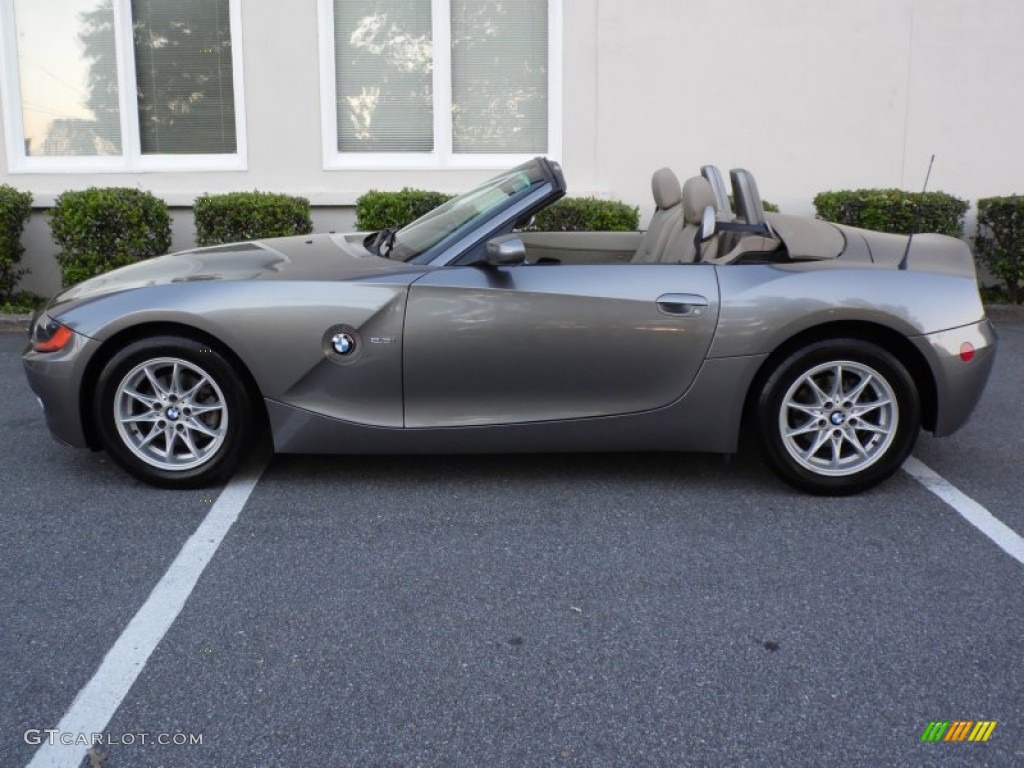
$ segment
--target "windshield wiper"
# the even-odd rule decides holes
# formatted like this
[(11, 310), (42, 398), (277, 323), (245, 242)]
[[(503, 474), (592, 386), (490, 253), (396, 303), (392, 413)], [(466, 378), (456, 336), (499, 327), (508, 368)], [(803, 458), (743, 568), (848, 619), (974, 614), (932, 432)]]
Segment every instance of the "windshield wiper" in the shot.
[[(367, 236), (364, 240), (364, 246), (376, 255), (381, 257), (388, 258), (394, 246), (397, 229), (385, 228)], [(385, 251), (381, 250), (386, 247)]]
[(390, 258), (395, 245), (397, 230), (395, 229), (386, 229), (387, 235), (378, 250), (381, 251), (381, 249), (386, 248), (386, 251), (379, 253), (386, 258)]

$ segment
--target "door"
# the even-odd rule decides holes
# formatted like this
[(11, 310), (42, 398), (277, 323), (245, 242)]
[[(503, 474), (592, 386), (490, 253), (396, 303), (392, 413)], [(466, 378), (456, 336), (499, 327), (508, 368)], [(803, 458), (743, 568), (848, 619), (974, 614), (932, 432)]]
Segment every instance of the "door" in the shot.
[(710, 345), (718, 317), (719, 297), (715, 267), (707, 265), (614, 264), (574, 266), (541, 264), (509, 267), (463, 266), (437, 268), (417, 280), (410, 288), (404, 335), (403, 362), (406, 427), (427, 427), (505, 424), (585, 418), (646, 411), (666, 405), (681, 397), (695, 378)]

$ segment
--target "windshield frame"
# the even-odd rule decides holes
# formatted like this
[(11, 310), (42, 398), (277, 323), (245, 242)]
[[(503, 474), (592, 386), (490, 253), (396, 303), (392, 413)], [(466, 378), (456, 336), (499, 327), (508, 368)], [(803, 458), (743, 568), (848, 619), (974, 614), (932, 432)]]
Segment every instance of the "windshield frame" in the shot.
[[(546, 201), (556, 199), (564, 193), (564, 182), (548, 160), (538, 157), (491, 178), (433, 210), (399, 230), (395, 236), (395, 244), (387, 257), (413, 264), (447, 263), (460, 255), (466, 244), (474, 242), (500, 227), (510, 215), (520, 215), (523, 202), (527, 200), (530, 207), (543, 207)], [(408, 248), (418, 229), (436, 228), (440, 222), (440, 233), (437, 237), (427, 236), (428, 243), (422, 248)], [(516, 181), (518, 176), (528, 183), (496, 199), (490, 200), (503, 186)], [(452, 226), (444, 227), (443, 217), (451, 217)], [(403, 232), (407, 238), (403, 246)]]

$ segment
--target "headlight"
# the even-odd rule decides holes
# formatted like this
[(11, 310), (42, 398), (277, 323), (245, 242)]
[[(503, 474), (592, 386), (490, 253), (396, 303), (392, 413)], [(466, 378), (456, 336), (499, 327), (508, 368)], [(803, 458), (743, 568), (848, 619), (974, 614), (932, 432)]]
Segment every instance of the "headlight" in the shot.
[(33, 324), (31, 334), (31, 344), (34, 351), (48, 353), (59, 351), (66, 347), (73, 337), (73, 333), (71, 329), (55, 321), (47, 315), (41, 314)]

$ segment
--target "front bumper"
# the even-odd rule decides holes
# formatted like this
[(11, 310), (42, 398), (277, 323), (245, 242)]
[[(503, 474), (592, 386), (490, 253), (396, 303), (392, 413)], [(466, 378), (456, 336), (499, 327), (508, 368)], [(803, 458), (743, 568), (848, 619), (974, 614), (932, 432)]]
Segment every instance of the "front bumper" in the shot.
[[(988, 319), (976, 323), (919, 337), (912, 340), (928, 360), (935, 379), (937, 400), (936, 422), (934, 432), (936, 438), (953, 434), (967, 421), (981, 397), (994, 364), (998, 336)], [(960, 357), (963, 343), (969, 343), (975, 349), (973, 358), (966, 362)]]
[(58, 352), (50, 353), (37, 353), (29, 345), (23, 354), (23, 364), (29, 385), (41, 403), (49, 431), (56, 440), (77, 448), (91, 447), (84, 431), (81, 407), (81, 387), (88, 362), (100, 346), (99, 342), (76, 333), (66, 347)]

